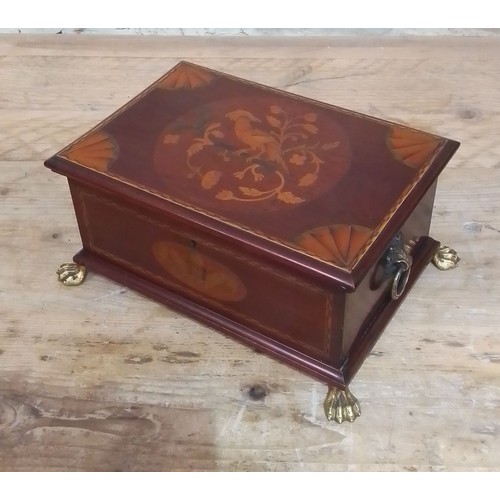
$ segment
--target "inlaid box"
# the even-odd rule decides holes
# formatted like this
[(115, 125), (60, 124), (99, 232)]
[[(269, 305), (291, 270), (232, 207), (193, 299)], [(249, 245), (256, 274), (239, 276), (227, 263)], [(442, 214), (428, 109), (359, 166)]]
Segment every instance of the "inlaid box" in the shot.
[(460, 145), (455, 141), (260, 85), (182, 61), (153, 85), (80, 138), (46, 161), (45, 165), (68, 179), (83, 245), (72, 264), (62, 266), (58, 272), (62, 281), (69, 285), (82, 281), (86, 268), (103, 275), (221, 331), (327, 383), (330, 388), (325, 404), (327, 418), (352, 421), (359, 413), (359, 405), (347, 386), (426, 265), (432, 260), (443, 269), (455, 266), (458, 260), (455, 253), (429, 236), (437, 177)]

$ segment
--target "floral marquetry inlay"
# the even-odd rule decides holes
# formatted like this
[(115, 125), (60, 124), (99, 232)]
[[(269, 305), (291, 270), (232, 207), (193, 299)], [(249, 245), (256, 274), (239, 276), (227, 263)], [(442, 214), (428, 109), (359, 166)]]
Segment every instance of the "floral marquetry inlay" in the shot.
[(183, 175), (199, 188), (205, 198), (211, 198), (213, 202), (230, 203), (243, 209), (249, 204), (264, 204), (269, 209), (277, 209), (301, 204), (314, 198), (326, 191), (340, 179), (349, 167), (351, 154), (348, 138), (341, 128), (334, 121), (326, 121), (313, 112), (301, 113), (288, 112), (276, 104), (261, 105), (258, 110), (251, 111), (242, 107), (232, 107), (230, 101), (215, 119), (203, 122), (190, 133), (183, 123), (192, 123), (204, 118), (203, 113), (184, 117), (167, 127), (160, 139), (155, 152), (156, 171), (167, 174), (172, 165), (168, 157), (183, 156)]

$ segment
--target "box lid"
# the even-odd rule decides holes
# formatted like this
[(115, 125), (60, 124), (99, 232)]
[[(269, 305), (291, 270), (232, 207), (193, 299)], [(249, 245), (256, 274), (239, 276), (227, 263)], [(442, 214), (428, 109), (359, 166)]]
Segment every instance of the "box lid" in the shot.
[(46, 166), (67, 176), (111, 190), (204, 228), (226, 238), (246, 244), (248, 249), (298, 269), (314, 272), (327, 279), (333, 279), (348, 289), (354, 289), (364, 274), (380, 256), (398, 229), (410, 214), (459, 146), (455, 141), (267, 87), (182, 61), (146, 90), (83, 136), (45, 162)]

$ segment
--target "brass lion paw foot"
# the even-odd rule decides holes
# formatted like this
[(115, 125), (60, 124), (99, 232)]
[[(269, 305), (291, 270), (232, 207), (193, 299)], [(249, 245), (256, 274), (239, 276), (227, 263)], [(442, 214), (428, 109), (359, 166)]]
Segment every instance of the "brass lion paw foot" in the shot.
[(330, 387), (324, 402), (324, 409), (327, 420), (334, 420), (338, 423), (341, 423), (345, 421), (353, 422), (361, 413), (359, 402), (350, 391), (347, 387), (343, 390), (334, 387)]
[(74, 263), (65, 263), (60, 266), (57, 271), (58, 279), (62, 283), (67, 286), (73, 286), (80, 285), (84, 281), (86, 274), (86, 270), (85, 266)]
[(432, 262), (438, 269), (443, 271), (453, 269), (457, 267), (460, 260), (458, 256), (456, 251), (449, 247), (441, 244), (433, 258)]

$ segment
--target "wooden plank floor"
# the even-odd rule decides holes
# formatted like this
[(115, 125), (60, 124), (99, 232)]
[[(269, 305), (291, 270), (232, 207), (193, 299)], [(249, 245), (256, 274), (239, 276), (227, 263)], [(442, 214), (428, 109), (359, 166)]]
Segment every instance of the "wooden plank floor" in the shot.
[[(0, 470), (225, 470), (289, 471), (380, 470), (498, 470), (500, 466), (500, 306), (500, 57), (500, 38), (360, 38), (264, 39), (2, 35), (0, 45)], [(42, 167), (42, 161), (132, 97), (182, 58), (362, 112), (416, 126), (461, 141), (462, 146), (439, 180), (432, 235), (458, 249), (462, 258), (459, 269), (443, 274), (429, 267), (350, 386), (361, 402), (364, 415), (353, 424), (328, 424), (323, 415), (324, 385), (101, 277), (90, 275), (84, 286), (66, 289), (56, 281), (55, 270), (81, 248), (66, 180)]]

